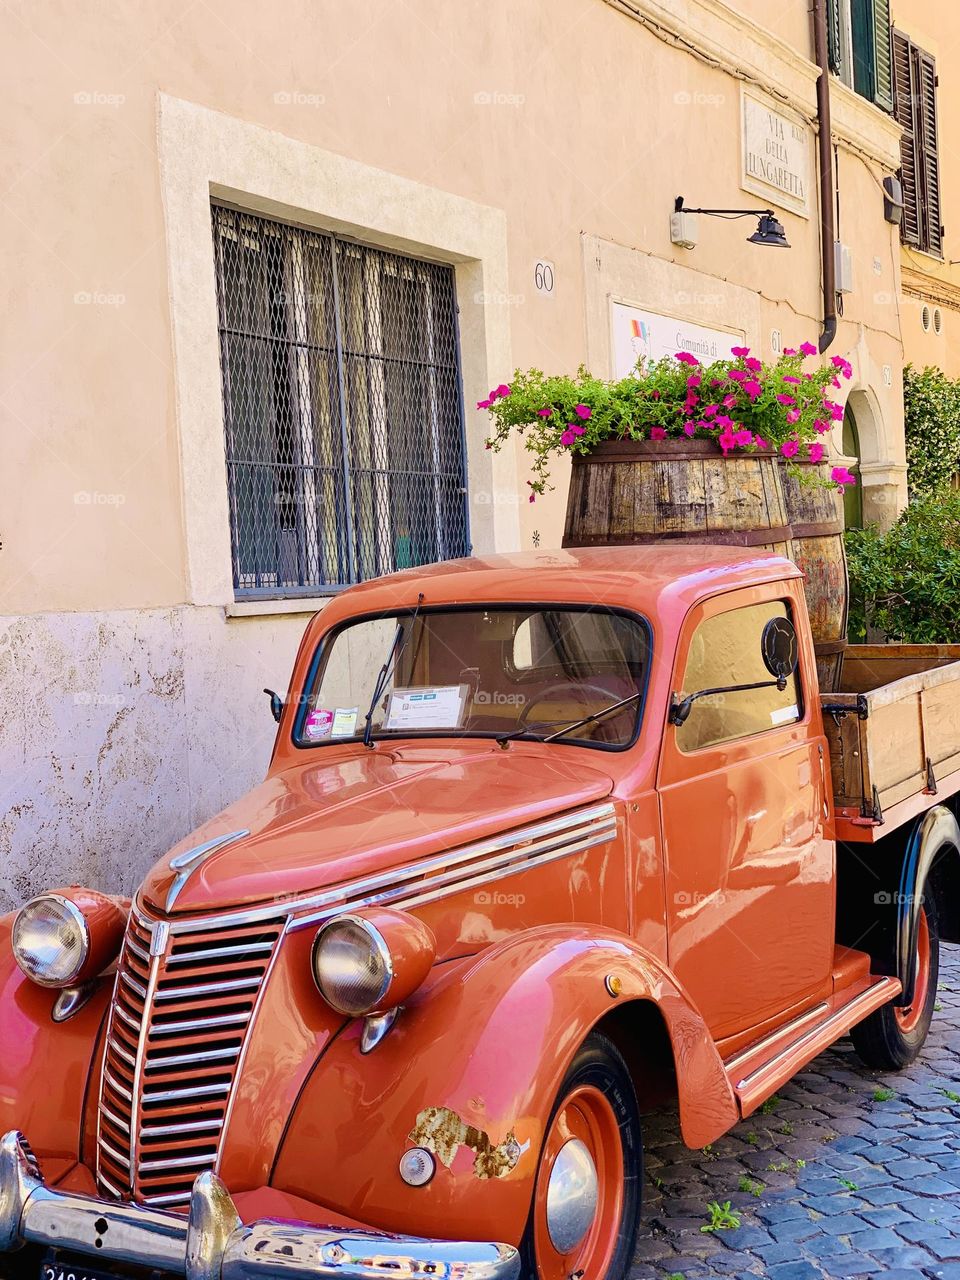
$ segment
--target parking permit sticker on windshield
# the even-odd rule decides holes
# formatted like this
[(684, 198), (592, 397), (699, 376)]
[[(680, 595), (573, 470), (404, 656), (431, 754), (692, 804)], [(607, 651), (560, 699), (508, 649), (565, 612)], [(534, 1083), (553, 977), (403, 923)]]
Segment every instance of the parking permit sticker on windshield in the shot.
[(330, 736), (334, 722), (334, 714), (330, 709), (318, 708), (309, 712), (304, 725), (304, 737), (311, 741), (316, 741)]
[(419, 729), (446, 729), (459, 727), (463, 715), (468, 687), (465, 683), (459, 685), (401, 689), (392, 690), (383, 727), (388, 730)]
[(357, 729), (357, 722), (359, 714), (359, 707), (345, 708), (337, 707), (334, 712), (332, 724), (332, 737), (346, 737), (355, 736)]

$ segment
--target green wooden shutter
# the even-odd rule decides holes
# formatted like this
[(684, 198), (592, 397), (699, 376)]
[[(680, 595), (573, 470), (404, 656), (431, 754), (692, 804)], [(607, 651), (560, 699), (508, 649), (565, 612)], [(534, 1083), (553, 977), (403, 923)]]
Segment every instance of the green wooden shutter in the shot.
[(919, 160), (914, 129), (913, 50), (909, 38), (895, 28), (892, 33), (894, 117), (902, 129), (900, 179), (902, 184), (904, 208), (901, 226), (901, 238), (905, 243), (920, 247), (920, 221)]
[(936, 98), (937, 80), (935, 62), (932, 56), (914, 45), (915, 65), (915, 135), (918, 141), (920, 190), (922, 211), (921, 228), (922, 247), (939, 257), (942, 253), (941, 200), (939, 167)]
[(889, 0), (873, 0), (873, 22), (875, 53), (875, 78), (873, 100), (877, 106), (888, 112), (893, 110), (890, 5)]
[(826, 0), (828, 55), (828, 63), (830, 71), (839, 75), (842, 68), (842, 56), (840, 30), (840, 0)]

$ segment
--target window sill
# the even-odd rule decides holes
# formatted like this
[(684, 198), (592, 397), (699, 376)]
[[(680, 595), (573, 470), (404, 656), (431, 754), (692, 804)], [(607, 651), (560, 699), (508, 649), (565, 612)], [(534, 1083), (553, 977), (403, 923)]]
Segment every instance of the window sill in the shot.
[(232, 601), (225, 606), (226, 617), (243, 617), (293, 615), (312, 615), (323, 609), (332, 596), (318, 596), (316, 597)]

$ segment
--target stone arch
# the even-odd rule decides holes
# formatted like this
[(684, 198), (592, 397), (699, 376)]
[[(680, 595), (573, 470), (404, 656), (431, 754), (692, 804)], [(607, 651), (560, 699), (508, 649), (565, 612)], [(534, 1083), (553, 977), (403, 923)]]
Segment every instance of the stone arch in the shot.
[(839, 462), (857, 470), (859, 482), (859, 500), (847, 500), (847, 523), (875, 523), (887, 528), (894, 522), (906, 499), (903, 464), (896, 460), (889, 433), (889, 425), (884, 416), (878, 395), (869, 383), (857, 380), (851, 388), (845, 402), (845, 412), (852, 416), (857, 443), (855, 456), (843, 445), (843, 424), (839, 423), (833, 435), (833, 445)]

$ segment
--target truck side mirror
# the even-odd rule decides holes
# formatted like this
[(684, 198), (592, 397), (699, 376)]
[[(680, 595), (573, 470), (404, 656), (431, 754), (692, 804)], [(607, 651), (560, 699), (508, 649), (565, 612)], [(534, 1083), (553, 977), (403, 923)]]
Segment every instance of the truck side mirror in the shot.
[(798, 642), (795, 628), (789, 617), (779, 616), (770, 619), (765, 625), (761, 637), (761, 653), (764, 666), (779, 681), (785, 682), (796, 670), (798, 663)]
[(284, 706), (283, 700), (278, 693), (268, 688), (264, 688), (263, 692), (269, 695), (270, 699), (270, 707), (271, 713), (275, 721), (279, 723), (281, 719)]

